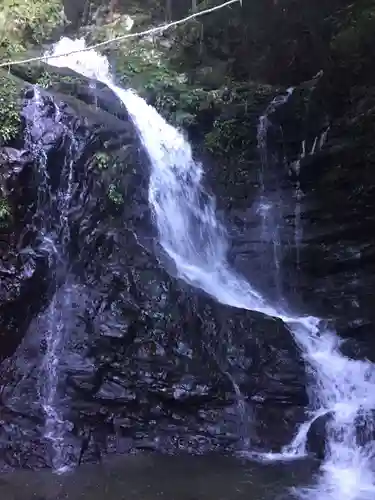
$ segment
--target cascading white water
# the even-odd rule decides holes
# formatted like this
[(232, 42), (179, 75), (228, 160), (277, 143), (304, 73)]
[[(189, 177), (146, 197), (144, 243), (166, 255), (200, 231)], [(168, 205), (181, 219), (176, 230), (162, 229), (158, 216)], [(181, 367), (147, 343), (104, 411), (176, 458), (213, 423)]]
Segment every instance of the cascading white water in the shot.
[[(44, 316), (45, 330), (46, 350), (42, 367), (44, 378), (41, 384), (40, 392), (43, 409), (46, 415), (45, 426), (45, 436), (52, 444), (53, 454), (52, 458), (54, 469), (60, 474), (70, 469), (68, 453), (65, 444), (65, 436), (67, 431), (71, 427), (71, 423), (65, 420), (64, 415), (61, 409), (59, 389), (61, 374), (61, 363), (70, 324), (70, 317), (72, 310), (72, 284), (65, 282), (60, 290), (56, 287), (50, 304)], [(66, 181), (66, 186), (62, 185), (58, 192), (58, 209), (60, 214), (58, 243), (53, 242), (56, 236), (44, 236), (44, 244), (49, 245), (50, 265), (51, 270), (55, 269), (55, 273), (60, 274), (66, 272), (65, 249), (70, 240), (68, 213), (71, 205), (73, 186), (73, 160), (71, 156), (66, 163), (62, 172), (61, 179)]]
[[(134, 92), (117, 87), (110, 77), (107, 59), (91, 50), (83, 54), (46, 60), (49, 64), (68, 67), (82, 74), (106, 83), (126, 107), (138, 131), (151, 163), (149, 201), (153, 210), (161, 244), (166, 252), (175, 263), (180, 277), (189, 283), (204, 290), (222, 303), (279, 317), (287, 324), (301, 350), (315, 381), (310, 389), (311, 395), (311, 419), (301, 427), (294, 441), (279, 454), (272, 457), (281, 459), (303, 456), (305, 449), (307, 432), (311, 423), (321, 415), (332, 411), (332, 419), (328, 427), (326, 456), (317, 485), (309, 489), (296, 491), (300, 497), (318, 500), (373, 500), (375, 496), (375, 485), (372, 460), (375, 449), (371, 444), (363, 445), (357, 442), (355, 421), (359, 414), (367, 426), (371, 426), (371, 411), (375, 406), (375, 370), (370, 362), (349, 360), (339, 352), (340, 341), (336, 334), (324, 328), (318, 318), (306, 316), (293, 316), (278, 305), (273, 306), (244, 279), (232, 270), (225, 259), (228, 243), (225, 231), (215, 216), (215, 200), (204, 191), (201, 184), (203, 173), (202, 166), (194, 160), (190, 146), (181, 133), (167, 123), (156, 111)], [(55, 48), (55, 55), (82, 47), (83, 42), (63, 39)]]
[[(45, 416), (44, 437), (51, 443), (52, 451), (52, 461), (54, 468), (57, 472), (63, 472), (69, 469), (68, 453), (65, 444), (65, 435), (71, 424), (65, 420), (61, 406), (61, 396), (59, 389), (61, 370), (61, 359), (64, 348), (66, 334), (69, 327), (69, 317), (72, 307), (71, 286), (65, 282), (62, 290), (58, 287), (66, 278), (66, 247), (70, 239), (70, 234), (68, 216), (73, 190), (73, 155), (77, 146), (72, 135), (66, 162), (63, 166), (61, 173), (59, 186), (56, 193), (51, 193), (50, 177), (47, 167), (47, 159), (42, 142), (35, 141), (34, 136), (43, 138), (43, 129), (39, 130), (38, 127), (43, 127), (45, 106), (38, 88), (35, 88), (33, 98), (25, 109), (26, 119), (25, 141), (27, 148), (33, 152), (38, 161), (38, 172), (39, 176), (38, 197), (35, 224), (42, 241), (40, 249), (48, 255), (49, 270), (52, 286), (52, 298), (48, 307), (36, 320), (35, 330), (39, 333), (43, 332), (45, 343), (45, 350), (38, 379), (38, 394)], [(57, 108), (55, 120), (59, 121), (59, 114)], [(56, 212), (57, 224), (52, 222)]]
[(66, 446), (65, 438), (68, 431), (71, 430), (72, 424), (64, 418), (64, 413), (62, 409), (60, 388), (61, 382), (61, 360), (63, 356), (69, 322), (69, 317), (71, 310), (71, 287), (67, 284), (58, 292), (56, 291), (47, 310), (39, 320), (39, 327), (45, 332), (46, 350), (43, 361), (40, 385), (39, 391), (43, 409), (45, 414), (45, 427), (44, 436), (51, 443), (52, 449), (52, 461), (54, 469), (57, 473), (62, 473), (70, 469), (69, 446)]

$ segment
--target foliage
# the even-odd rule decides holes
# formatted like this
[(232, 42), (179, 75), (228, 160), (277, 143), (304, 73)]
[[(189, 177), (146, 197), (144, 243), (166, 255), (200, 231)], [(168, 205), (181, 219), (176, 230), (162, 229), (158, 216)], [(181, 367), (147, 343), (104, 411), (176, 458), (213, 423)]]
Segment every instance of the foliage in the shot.
[(108, 190), (108, 198), (115, 206), (119, 207), (123, 205), (124, 203), (124, 198), (120, 190), (119, 186), (115, 183), (111, 183)]
[(37, 79), (36, 83), (41, 87), (47, 89), (53, 86), (53, 78), (51, 74), (47, 71), (43, 71), (39, 78)]
[(337, 34), (332, 38), (331, 48), (334, 55), (336, 63), (342, 68), (347, 68), (353, 74), (357, 76), (361, 74), (367, 79), (372, 72), (372, 59), (369, 55), (369, 49), (375, 45), (375, 0), (366, 0), (360, 3), (354, 3), (349, 8), (342, 11), (341, 16), (336, 20)]
[[(205, 144), (208, 149), (222, 155), (239, 148), (244, 151), (249, 144), (249, 132), (246, 116), (247, 108), (259, 105), (259, 100), (264, 107), (272, 92), (272, 88), (255, 83), (241, 82), (240, 86), (224, 76), (217, 77), (215, 71), (208, 70), (201, 85), (179, 70), (175, 65), (171, 65), (168, 56), (174, 50), (170, 41), (157, 37), (153, 40), (146, 39), (135, 42), (131, 40), (123, 42), (114, 53), (110, 54), (116, 78), (125, 86), (134, 88), (144, 97), (169, 121), (175, 125), (188, 129), (198, 129), (200, 133), (206, 134)], [(241, 91), (241, 85), (246, 89), (245, 93)], [(231, 110), (235, 110), (234, 116), (224, 116), (234, 114)], [(256, 108), (259, 113), (263, 108)]]
[[(191, 119), (191, 115), (177, 111), (183, 100), (182, 108), (191, 101), (197, 101), (197, 91), (186, 83), (186, 75), (170, 67), (168, 60), (169, 42), (161, 36), (138, 39), (124, 40), (112, 51), (110, 46), (106, 52), (113, 66), (116, 78), (122, 85), (134, 88), (143, 96), (150, 99), (157, 108), (176, 123), (182, 123)], [(132, 27), (135, 31), (149, 26), (153, 20), (160, 22), (165, 14), (165, 2), (161, 0), (127, 1), (119, 0), (115, 3), (118, 10), (109, 15), (108, 11), (100, 2), (95, 12), (91, 26), (81, 29), (80, 34), (85, 36), (89, 43), (96, 43), (120, 35), (126, 34)]]
[(100, 151), (95, 154), (93, 160), (95, 165), (97, 169), (103, 171), (103, 170), (107, 170), (109, 167), (111, 162), (111, 158), (110, 157), (106, 152)]
[(184, 76), (170, 70), (167, 63), (163, 59), (163, 54), (150, 42), (141, 42), (136, 44), (129, 42), (123, 46), (121, 51), (119, 51), (114, 63), (115, 70), (122, 83), (130, 85), (137, 89), (143, 89), (147, 91), (163, 88), (167, 88), (184, 81)]
[(161, 49), (151, 42), (144, 41), (136, 44), (132, 43), (125, 44), (115, 55), (114, 64), (117, 79), (125, 86), (132, 87), (149, 100), (167, 119), (180, 126), (187, 126), (194, 121), (194, 115), (198, 111), (201, 99), (207, 95), (202, 89), (190, 86), (187, 82), (186, 76), (169, 67), (168, 63)]
[[(362, 69), (363, 53), (374, 36), (374, 0), (363, 0), (354, 3), (347, 0), (277, 0), (252, 0), (220, 10), (214, 14), (202, 17), (165, 33), (139, 39), (126, 40), (104, 50), (110, 59), (117, 79), (122, 85), (132, 87), (145, 97), (172, 123), (189, 129), (194, 127), (203, 131), (206, 148), (224, 156), (237, 149), (244, 157), (249, 144), (249, 122), (253, 123), (251, 108), (259, 110), (262, 105), (262, 82), (266, 81), (272, 84), (298, 84), (330, 65), (333, 53), (344, 64)], [(168, 2), (164, 0), (118, 0), (105, 4), (100, 0), (88, 0), (84, 27), (76, 35), (84, 35), (89, 43), (99, 42), (128, 32), (134, 22), (133, 30), (138, 30), (171, 18), (181, 18), (187, 14), (192, 4), (191, 0)], [(65, 23), (61, 11), (62, 0), (5, 0), (0, 10), (0, 40), (3, 46), (15, 44), (12, 50), (22, 49), (50, 37), (56, 27)], [(52, 88), (68, 93), (77, 83), (74, 78), (39, 67), (31, 67), (31, 75), (25, 75), (25, 79), (35, 82), (45, 88)], [(109, 167), (108, 157), (99, 154), (95, 163), (100, 171)], [(197, 8), (202, 9), (219, 4), (222, 0), (200, 0)], [(247, 93), (238, 93), (237, 88), (242, 85), (247, 88)], [(5, 130), (4, 137), (11, 137), (13, 128), (9, 125), (10, 131)], [(10, 12), (17, 12), (18, 20), (10, 19)], [(65, 5), (70, 3), (74, 11), (74, 0), (69, 0)], [(264, 95), (269, 96), (271, 92), (268, 88)]]
[(9, 204), (6, 198), (0, 196), (0, 228), (2, 228), (7, 227), (10, 221), (11, 217), (11, 209)]
[(18, 104), (20, 88), (12, 77), (4, 73), (0, 73), (0, 145), (11, 141), (16, 137), (20, 129), (20, 125), (19, 102)]
[(237, 160), (249, 160), (254, 153), (254, 146), (256, 146), (256, 129), (258, 122), (258, 117), (264, 110), (273, 96), (279, 90), (267, 85), (262, 85), (255, 83), (243, 83), (217, 94), (215, 105), (217, 112), (210, 131), (205, 136), (205, 146), (212, 154), (226, 158), (230, 156), (236, 155)]
[[(345, 0), (314, 0), (250, 0), (221, 10), (212, 15), (204, 16), (191, 23), (182, 25), (176, 32), (176, 41), (175, 48), (171, 57), (175, 65), (182, 71), (191, 71), (193, 77), (198, 76), (202, 68), (221, 68), (221, 74), (229, 76), (233, 80), (239, 81), (249, 79), (284, 85), (296, 84), (310, 78), (329, 62), (329, 44), (335, 29), (335, 22), (337, 11), (350, 2)], [(206, 0), (200, 3), (201, 8), (219, 4), (221, 0)]]
[(50, 37), (56, 27), (60, 25), (64, 22), (63, 7), (61, 0), (2, 0), (2, 4), (0, 8), (0, 51), (5, 55), (9, 55), (15, 52), (20, 52), (33, 45), (38, 45)]
[[(81, 85), (87, 84), (87, 80), (79, 75), (73, 74), (69, 70), (64, 70), (48, 68), (40, 64), (30, 65), (24, 66), (17, 66), (12, 69), (13, 73), (33, 84), (36, 84), (45, 89), (52, 89), (71, 95), (77, 95), (77, 88)], [(64, 71), (68, 73), (64, 75)]]

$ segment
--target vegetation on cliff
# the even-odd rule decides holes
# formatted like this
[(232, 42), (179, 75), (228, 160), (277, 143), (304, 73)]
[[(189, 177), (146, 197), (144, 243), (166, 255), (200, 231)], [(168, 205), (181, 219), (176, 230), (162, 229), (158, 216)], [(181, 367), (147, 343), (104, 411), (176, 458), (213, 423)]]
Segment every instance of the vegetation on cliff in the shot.
[[(51, 38), (55, 30), (63, 26), (65, 19), (62, 0), (2, 0), (0, 8), (0, 62), (19, 57), (19, 53), (24, 55), (27, 50), (39, 48), (41, 43)], [(0, 145), (10, 142), (16, 138), (20, 128), (19, 104), (18, 103), (20, 91), (22, 85), (5, 71), (0, 71)]]
[(14, 57), (15, 53), (19, 52), (23, 52), (27, 49), (37, 46), (50, 38), (54, 31), (63, 24), (65, 19), (62, 0), (3, 0), (0, 9), (0, 55), (2, 59), (6, 57)]
[[(338, 0), (312, 2), (308, 0), (254, 0), (236, 4), (185, 24), (162, 34), (144, 38), (127, 40), (104, 49), (113, 67), (116, 79), (121, 83), (135, 88), (172, 122), (188, 130), (196, 140), (204, 140), (205, 148), (223, 158), (234, 151), (240, 159), (246, 159), (255, 139), (248, 132), (249, 126), (275, 92), (284, 86), (295, 85), (310, 79), (320, 70), (324, 70), (326, 105), (338, 109), (349, 100), (353, 85), (372, 80), (372, 62), (368, 48), (372, 46), (375, 30), (375, 1), (369, 0), (354, 3)], [(113, 0), (108, 4), (98, 0), (83, 1), (63, 0), (6, 0), (0, 10), (0, 56), (4, 59), (59, 37), (64, 32), (72, 36), (84, 36), (90, 44), (187, 15), (194, 9), (203, 9), (220, 4), (222, 0), (204, 0), (199, 2), (184, 0), (176, 4), (168, 0)], [(32, 83), (37, 83), (46, 88), (77, 95), (82, 79), (70, 74), (63, 74), (37, 64), (24, 67), (14, 67), (11, 71)], [(10, 141), (18, 132), (17, 111), (12, 85), (8, 83), (2, 87), (1, 99), (6, 103), (0, 111), (0, 141)], [(335, 99), (330, 99), (332, 92), (331, 86), (335, 87)], [(339, 81), (345, 82), (342, 90), (337, 89)]]
[(10, 208), (8, 200), (0, 195), (0, 230), (6, 228), (8, 224), (11, 217), (11, 208)]
[(0, 72), (0, 146), (13, 140), (19, 134), (21, 120), (20, 119), (20, 115), (19, 94), (22, 87), (19, 82), (17, 82), (15, 78), (5, 72)]

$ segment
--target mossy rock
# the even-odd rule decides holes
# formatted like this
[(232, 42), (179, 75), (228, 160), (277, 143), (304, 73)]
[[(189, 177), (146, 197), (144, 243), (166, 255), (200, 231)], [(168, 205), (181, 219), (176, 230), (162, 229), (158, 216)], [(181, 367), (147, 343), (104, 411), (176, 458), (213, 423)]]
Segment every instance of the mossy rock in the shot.
[(232, 88), (226, 88), (216, 93), (217, 95), (215, 102), (215, 118), (212, 125), (212, 130), (205, 135), (204, 145), (214, 156), (226, 158), (230, 155), (240, 161), (247, 161), (253, 159), (257, 144), (257, 127), (259, 118), (265, 110), (272, 99), (280, 90), (268, 85), (264, 85), (254, 82), (237, 84), (233, 84)]
[(11, 68), (11, 73), (23, 80), (33, 85), (38, 85), (43, 88), (48, 90), (52, 89), (58, 92), (65, 93), (69, 95), (76, 96), (79, 92), (79, 87), (88, 85), (88, 79), (66, 68), (57, 68), (51, 67), (41, 62), (33, 62), (23, 65), (16, 65)]

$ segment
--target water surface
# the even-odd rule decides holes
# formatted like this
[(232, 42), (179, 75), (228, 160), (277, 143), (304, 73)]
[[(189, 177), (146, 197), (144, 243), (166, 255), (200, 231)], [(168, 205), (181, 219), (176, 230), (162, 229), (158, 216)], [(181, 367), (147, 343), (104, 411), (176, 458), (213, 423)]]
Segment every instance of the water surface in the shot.
[(84, 465), (70, 473), (59, 475), (48, 470), (38, 471), (15, 471), (0, 476), (0, 498), (6, 500), (153, 500), (157, 499), (170, 500), (290, 500), (295, 498), (290, 489), (293, 485), (306, 483), (311, 476), (312, 463), (301, 461), (290, 463), (261, 464), (215, 455), (202, 457), (186, 456), (132, 455), (110, 459), (99, 465)]

